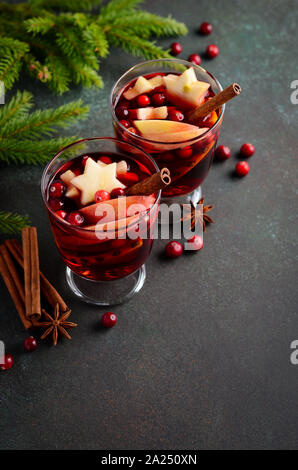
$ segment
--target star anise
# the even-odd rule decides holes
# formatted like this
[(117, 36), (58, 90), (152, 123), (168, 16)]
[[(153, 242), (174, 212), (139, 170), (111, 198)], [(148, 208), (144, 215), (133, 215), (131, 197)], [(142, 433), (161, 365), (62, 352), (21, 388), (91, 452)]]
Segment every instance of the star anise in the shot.
[(185, 221), (189, 220), (191, 225), (191, 229), (193, 230), (195, 226), (197, 221), (200, 220), (203, 226), (203, 230), (205, 233), (206, 227), (206, 223), (214, 223), (213, 219), (206, 213), (213, 209), (214, 205), (204, 205), (204, 198), (202, 197), (197, 204), (198, 205), (203, 204), (203, 217), (200, 209), (196, 207), (193, 203), (191, 203), (191, 207), (189, 211), (181, 220), (181, 221)]
[(42, 340), (47, 337), (51, 332), (54, 346), (58, 345), (57, 344), (59, 334), (64, 337), (70, 340), (72, 338), (66, 330), (66, 329), (76, 327), (77, 324), (66, 320), (70, 317), (71, 310), (67, 310), (66, 312), (61, 313), (59, 308), (59, 304), (57, 303), (54, 309), (52, 316), (43, 309), (42, 312), (44, 317), (46, 321), (43, 321), (36, 323), (36, 326), (43, 328), (46, 328), (46, 330), (41, 337)]

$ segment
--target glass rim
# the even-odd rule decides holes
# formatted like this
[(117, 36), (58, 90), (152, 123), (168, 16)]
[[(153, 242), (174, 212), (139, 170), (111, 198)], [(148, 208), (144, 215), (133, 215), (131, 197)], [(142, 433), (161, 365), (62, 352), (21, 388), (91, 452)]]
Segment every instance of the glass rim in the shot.
[(129, 131), (121, 124), (119, 119), (117, 118), (113, 104), (113, 97), (114, 91), (117, 86), (122, 79), (131, 72), (138, 67), (141, 66), (152, 63), (171, 62), (179, 63), (183, 65), (197, 69), (209, 75), (215, 82), (219, 88), (219, 92), (224, 91), (219, 81), (207, 70), (200, 66), (185, 60), (173, 58), (160, 58), (162, 59), (157, 59), (140, 62), (131, 67), (124, 73), (120, 77), (116, 82), (113, 87), (110, 94), (110, 108), (113, 119), (115, 120), (122, 130), (127, 132), (136, 139), (138, 139), (147, 143), (156, 144), (166, 146), (184, 144), (190, 145), (199, 141), (204, 138), (220, 124), (223, 118), (224, 113), (225, 109), (225, 103), (221, 107), (221, 112), (219, 117), (212, 127), (210, 128), (198, 137), (186, 140), (174, 142), (162, 142), (145, 138), (139, 135), (133, 133)]
[[(106, 140), (111, 141), (122, 144), (128, 145), (137, 149), (143, 153), (145, 157), (149, 159), (157, 171), (159, 171), (159, 167), (152, 157), (145, 151), (140, 147), (136, 145), (129, 142), (125, 142), (119, 139), (112, 137), (92, 137), (90, 138), (85, 138), (75, 141), (59, 150), (51, 159), (47, 164), (44, 169), (42, 175), (40, 184), (42, 197), (44, 204), (47, 210), (54, 216), (55, 220), (65, 227), (71, 228), (77, 231), (81, 231), (84, 233), (89, 233), (97, 231), (82, 227), (77, 227), (72, 225), (68, 222), (57, 215), (54, 210), (50, 206), (46, 198), (46, 183), (45, 181), (46, 175), (52, 163), (58, 158), (67, 150), (72, 147), (84, 142), (95, 141), (101, 141)], [(125, 227), (125, 230), (134, 225), (139, 223), (150, 213), (160, 200), (161, 196), (161, 190), (159, 190), (155, 199), (154, 203), (138, 220), (134, 222)], [(106, 231), (105, 233), (110, 233), (112, 230), (116, 233), (120, 230), (115, 228)], [(99, 239), (99, 241), (105, 241), (100, 239)]]

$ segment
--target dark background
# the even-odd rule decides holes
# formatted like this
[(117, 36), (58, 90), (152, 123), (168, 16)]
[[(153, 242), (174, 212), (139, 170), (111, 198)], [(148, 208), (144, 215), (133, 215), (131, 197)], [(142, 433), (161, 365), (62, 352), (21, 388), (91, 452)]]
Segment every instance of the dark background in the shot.
[[(144, 289), (127, 304), (113, 308), (119, 319), (116, 328), (103, 332), (99, 327), (99, 319), (104, 310), (76, 300), (65, 285), (64, 268), (54, 244), (39, 191), (42, 167), (1, 167), (0, 207), (29, 214), (32, 223), (38, 227), (42, 270), (59, 288), (73, 309), (72, 320), (79, 323), (71, 341), (60, 342), (56, 348), (45, 342), (32, 354), (23, 354), (23, 342), (26, 336), (7, 292), (1, 280), (0, 337), (15, 357), (15, 365), (10, 371), (0, 373), (0, 448), (5, 449), (232, 449), (297, 448), (298, 416), (297, 398), (298, 367), (290, 364), (290, 343), (298, 338), (296, 241), (297, 137), (297, 107), (290, 102), (290, 82), (298, 78), (297, 61), (297, 2), (288, 0), (244, 1), (151, 0), (144, 3), (147, 10), (164, 15), (171, 14), (189, 26), (189, 36), (180, 39), (185, 49), (180, 58), (187, 58), (190, 53), (203, 52), (207, 44), (214, 43), (220, 47), (220, 57), (202, 63), (226, 86), (236, 80), (243, 88), (243, 94), (227, 106), (220, 141), (232, 148), (232, 158), (224, 164), (215, 164), (203, 186), (206, 202), (216, 204), (212, 214), (216, 223), (207, 229), (202, 252), (167, 262), (159, 258), (166, 241), (157, 241), (147, 265), (148, 277)], [(115, 49), (101, 65), (106, 89), (83, 90), (78, 87), (62, 97), (56, 97), (44, 87), (24, 79), (18, 86), (33, 91), (38, 107), (53, 106), (80, 97), (92, 106), (88, 120), (71, 129), (70, 133), (88, 137), (113, 134), (107, 101), (111, 86), (124, 71), (139, 60)], [(240, 146), (247, 140), (256, 145), (256, 154), (250, 159), (251, 173), (241, 180), (230, 177)], [(210, 21), (214, 27), (214, 33), (206, 38), (195, 33), (202, 21)], [(169, 39), (161, 41), (166, 47), (173, 41)]]

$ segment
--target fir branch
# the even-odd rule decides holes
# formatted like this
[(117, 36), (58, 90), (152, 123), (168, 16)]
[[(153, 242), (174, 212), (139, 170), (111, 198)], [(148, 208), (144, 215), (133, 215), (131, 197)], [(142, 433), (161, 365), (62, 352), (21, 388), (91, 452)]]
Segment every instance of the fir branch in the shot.
[(17, 214), (0, 210), (0, 232), (7, 234), (13, 234), (19, 232), (24, 227), (30, 225), (29, 218), (26, 216), (21, 216)]
[(29, 46), (25, 43), (8, 37), (0, 37), (0, 81), (4, 81), (6, 89), (11, 88), (15, 80), (18, 78), (20, 70), (22, 66), (22, 59), (25, 54), (29, 50)]
[(39, 139), (41, 134), (49, 136), (57, 131), (54, 126), (58, 126), (62, 128), (66, 128), (75, 122), (77, 118), (84, 118), (89, 109), (88, 106), (82, 106), (82, 100), (75, 101), (65, 104), (55, 109), (38, 110), (17, 120), (10, 121), (0, 129), (0, 136), (3, 138), (13, 138), (17, 136), (26, 139)]
[(168, 51), (165, 51), (159, 47), (154, 44), (153, 42), (142, 39), (135, 35), (131, 35), (130, 33), (125, 30), (117, 29), (117, 31), (107, 32), (107, 36), (110, 42), (115, 46), (123, 48), (127, 52), (132, 54), (132, 55), (144, 57), (146, 59), (172, 58)]
[(81, 11), (89, 10), (100, 4), (102, 0), (30, 0), (29, 2), (32, 6), (37, 7), (44, 7), (44, 8), (57, 10), (74, 12)]
[(82, 32), (82, 36), (84, 40), (99, 56), (104, 57), (108, 56), (109, 49), (109, 45), (105, 34), (103, 30), (99, 25), (93, 23)]
[(25, 28), (28, 33), (37, 34), (39, 33), (43, 35), (47, 33), (49, 30), (55, 26), (55, 22), (53, 18), (48, 16), (46, 17), (39, 17), (31, 18), (25, 21), (24, 24)]
[(111, 16), (115, 17), (123, 12), (126, 14), (145, 1), (143, 0), (111, 0), (107, 5), (102, 8), (100, 12), (101, 16), (105, 16), (106, 17)]
[(26, 91), (21, 92), (17, 91), (16, 95), (10, 100), (10, 102), (5, 105), (0, 107), (0, 129), (9, 121), (15, 119), (22, 118), (27, 115), (28, 111), (30, 110), (33, 105), (32, 100), (32, 94)]

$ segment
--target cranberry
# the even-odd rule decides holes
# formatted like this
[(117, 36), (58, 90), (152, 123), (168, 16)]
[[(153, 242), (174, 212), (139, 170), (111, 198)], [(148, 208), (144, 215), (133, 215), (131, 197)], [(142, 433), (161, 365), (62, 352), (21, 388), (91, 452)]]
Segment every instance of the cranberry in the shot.
[(184, 120), (184, 116), (182, 112), (178, 110), (172, 109), (174, 110), (170, 110), (168, 114), (168, 119), (173, 121), (177, 121), (180, 122)]
[(83, 216), (80, 212), (76, 211), (69, 213), (66, 220), (71, 224), (77, 226), (81, 226), (83, 225), (85, 220)]
[(127, 186), (131, 186), (133, 184), (137, 183), (139, 180), (139, 176), (135, 173), (127, 171), (127, 172), (118, 176), (118, 178), (121, 182)]
[(241, 177), (245, 176), (249, 173), (250, 169), (249, 164), (245, 161), (241, 161), (236, 164), (235, 169), (236, 174)]
[(110, 164), (112, 163), (112, 159), (110, 157), (106, 156), (102, 156), (98, 159), (102, 162), (106, 164)]
[(125, 196), (125, 192), (124, 189), (120, 188), (115, 188), (111, 191), (110, 195), (111, 199), (112, 199)]
[(181, 243), (179, 242), (174, 241), (170, 241), (166, 246), (165, 248), (165, 252), (166, 256), (172, 258), (176, 258), (182, 255), (183, 251), (183, 247)]
[(49, 202), (49, 204), (52, 210), (54, 210), (56, 212), (60, 210), (64, 207), (64, 202), (60, 199), (55, 198), (51, 198)]
[(182, 51), (183, 49), (181, 44), (177, 42), (173, 42), (171, 45), (171, 51), (172, 55), (176, 55), (175, 56), (179, 55)]
[(198, 126), (203, 127), (208, 127), (210, 128), (217, 122), (218, 118), (216, 111), (212, 111), (212, 112), (203, 117), (198, 120)]
[(198, 251), (203, 248), (203, 240), (199, 235), (195, 235), (188, 240), (187, 241), (191, 246), (191, 251)]
[(193, 63), (197, 65), (200, 65), (201, 63), (201, 59), (200, 55), (196, 54), (191, 54), (188, 59), (188, 61)]
[(57, 216), (63, 219), (65, 219), (67, 215), (67, 212), (63, 210), (58, 210), (56, 213)]
[(144, 94), (137, 97), (137, 103), (139, 107), (145, 107), (149, 105), (150, 105), (150, 97), (149, 99), (148, 95)]
[(240, 153), (245, 157), (249, 157), (253, 155), (255, 151), (255, 147), (250, 143), (245, 143), (241, 146)]
[(36, 339), (32, 336), (31, 336), (27, 338), (26, 338), (24, 342), (24, 347), (25, 351), (30, 352), (35, 351), (37, 348), (37, 343)]
[(121, 120), (125, 119), (129, 116), (129, 112), (127, 107), (123, 106), (118, 106), (116, 109), (116, 115), (120, 121)]
[(106, 312), (101, 318), (101, 324), (105, 327), (110, 328), (114, 326), (117, 322), (117, 315), (112, 312)]
[(226, 160), (230, 158), (231, 154), (230, 148), (224, 145), (220, 145), (216, 150), (215, 154), (217, 159), (222, 161)]
[(126, 128), (130, 127), (131, 124), (130, 123), (128, 120), (122, 120), (121, 119), (120, 124)]
[(193, 151), (191, 146), (187, 146), (182, 149), (178, 149), (176, 152), (177, 156), (180, 158), (186, 159), (190, 157), (192, 155)]
[(4, 364), (1, 364), (0, 367), (3, 370), (8, 370), (12, 367), (14, 362), (13, 357), (11, 354), (5, 354), (4, 359)]
[(166, 101), (166, 97), (165, 97), (164, 93), (156, 93), (152, 95), (151, 100), (153, 105), (157, 107), (164, 105), (165, 101)]
[(137, 135), (137, 130), (133, 127), (129, 127), (127, 130), (132, 133)]
[(65, 191), (65, 187), (64, 184), (59, 181), (56, 181), (51, 185), (49, 190), (50, 196), (51, 197), (58, 198), (62, 197)]
[(208, 45), (206, 49), (206, 54), (209, 58), (213, 58), (217, 57), (219, 53), (219, 49), (216, 45), (212, 44), (210, 45)]
[(207, 22), (203, 22), (200, 26), (199, 30), (201, 34), (207, 35), (211, 34), (211, 33), (213, 29), (212, 25), (211, 24)]
[(110, 193), (108, 191), (102, 190), (98, 190), (95, 194), (94, 201), (95, 199), (95, 203), (103, 202), (110, 199)]

